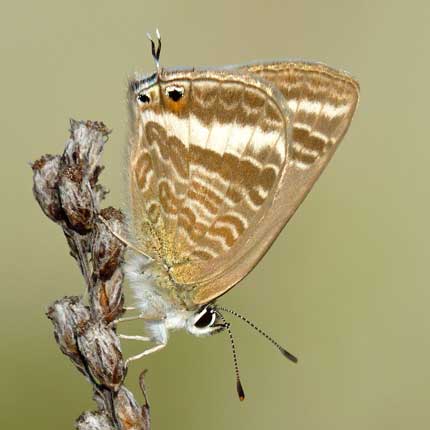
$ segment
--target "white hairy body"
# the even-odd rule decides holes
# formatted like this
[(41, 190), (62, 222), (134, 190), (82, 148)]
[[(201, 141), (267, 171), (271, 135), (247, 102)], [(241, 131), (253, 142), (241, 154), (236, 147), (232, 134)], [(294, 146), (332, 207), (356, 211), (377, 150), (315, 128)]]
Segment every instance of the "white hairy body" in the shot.
[[(166, 345), (168, 340), (169, 332), (171, 330), (185, 329), (190, 333), (197, 336), (206, 335), (207, 331), (203, 329), (199, 329), (195, 327), (195, 323), (201, 316), (201, 312), (189, 311), (175, 305), (177, 304), (166, 297), (161, 287), (159, 287), (157, 282), (160, 275), (158, 270), (154, 270), (153, 260), (143, 255), (134, 255), (127, 260), (124, 268), (124, 272), (135, 299), (135, 307), (139, 314), (137, 317), (131, 317), (131, 319), (141, 319), (144, 323), (148, 338), (137, 336), (122, 336), (123, 338), (141, 340), (149, 340), (155, 342), (157, 350)], [(144, 352), (145, 353), (154, 352), (154, 347)]]

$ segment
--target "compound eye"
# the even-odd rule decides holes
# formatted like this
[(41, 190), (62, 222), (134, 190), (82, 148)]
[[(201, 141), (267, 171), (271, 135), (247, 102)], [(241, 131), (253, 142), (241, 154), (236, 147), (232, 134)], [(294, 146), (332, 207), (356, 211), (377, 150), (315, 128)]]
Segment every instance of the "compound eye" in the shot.
[(206, 308), (203, 313), (200, 317), (195, 323), (195, 327), (200, 328), (204, 328), (212, 326), (216, 319), (216, 314), (212, 311), (208, 311)]
[(172, 101), (176, 102), (180, 100), (184, 94), (184, 88), (180, 86), (170, 86), (166, 88), (165, 92), (166, 94)]
[(137, 95), (137, 99), (140, 104), (146, 104), (150, 103), (151, 99), (150, 98), (147, 94), (143, 93)]

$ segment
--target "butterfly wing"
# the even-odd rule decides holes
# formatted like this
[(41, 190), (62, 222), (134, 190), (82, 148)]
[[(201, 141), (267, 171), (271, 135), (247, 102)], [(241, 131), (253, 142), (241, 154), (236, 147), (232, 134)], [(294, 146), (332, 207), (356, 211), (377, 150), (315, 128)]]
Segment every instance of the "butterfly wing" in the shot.
[(321, 160), (325, 153), (333, 150), (343, 137), (350, 123), (358, 101), (359, 91), (358, 83), (347, 74), (333, 69), (323, 64), (300, 62), (280, 62), (276, 63), (260, 63), (238, 67), (237, 70), (257, 76), (275, 85), (285, 98), (289, 110), (293, 128), (291, 159), (295, 165), (305, 170), (311, 168), (317, 160)]
[[(247, 275), (264, 254), (303, 199), (329, 159), (348, 126), (357, 101), (358, 87), (349, 77), (318, 65), (292, 65), (298, 63), (281, 63), (277, 65), (257, 65), (240, 68), (235, 71), (189, 71), (165, 73), (159, 83), (151, 88), (154, 103), (146, 108), (136, 110), (135, 134), (130, 153), (132, 207), (136, 236), (145, 251), (162, 259), (171, 269), (172, 276), (190, 295), (189, 301), (194, 304), (206, 303), (221, 295)], [(169, 98), (169, 88), (183, 89), (183, 96), (179, 102)], [(279, 81), (276, 73), (281, 73), (284, 77)]]
[(223, 273), (215, 278), (208, 276), (207, 280), (202, 281), (194, 297), (197, 303), (202, 303), (212, 300), (225, 292), (246, 276), (264, 255), (282, 229), (304, 199), (332, 156), (348, 128), (357, 105), (359, 96), (359, 84), (347, 74), (317, 63), (294, 62), (281, 62), (277, 63), (263, 63), (236, 67), (240, 73), (253, 75), (273, 84), (281, 92), (287, 106), (288, 117), (292, 130), (288, 145), (287, 158), (281, 177), (261, 222), (250, 229), (246, 243), (239, 249), (235, 250), (235, 256), (229, 261), (219, 262), (225, 267)]
[[(214, 261), (227, 252), (236, 240), (252, 223), (255, 214), (260, 213), (268, 193), (274, 189), (286, 159), (288, 122), (282, 95), (269, 84), (262, 83), (259, 79), (224, 71), (201, 72), (193, 71), (164, 72), (159, 81), (154, 77), (132, 83), (131, 104), (134, 115), (129, 160), (131, 209), (135, 236), (141, 249), (156, 259), (160, 259), (170, 267), (178, 283), (192, 284), (203, 276), (199, 265)], [(151, 101), (141, 105), (134, 100), (139, 93)], [(173, 100), (169, 95), (170, 91), (183, 93), (179, 100)], [(229, 223), (233, 223), (237, 232), (232, 232)]]

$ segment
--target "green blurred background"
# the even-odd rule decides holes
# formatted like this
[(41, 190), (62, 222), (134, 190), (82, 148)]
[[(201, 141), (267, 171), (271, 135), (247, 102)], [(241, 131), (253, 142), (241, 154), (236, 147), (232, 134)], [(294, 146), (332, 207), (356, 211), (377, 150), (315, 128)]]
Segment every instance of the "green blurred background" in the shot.
[[(337, 430), (428, 429), (430, 424), (430, 306), (428, 226), (429, 218), (429, 78), (430, 7), (427, 1), (261, 1), (257, 2), (203, 1), (42, 1), (4, 2), (0, 5), (1, 87), (1, 242), (1, 357), (2, 363), (1, 428), (66, 429), (83, 410), (93, 408), (90, 387), (58, 349), (44, 311), (53, 299), (83, 292), (83, 283), (58, 227), (42, 215), (31, 194), (31, 171), (26, 163), (45, 153), (59, 153), (67, 137), (68, 118), (102, 120), (115, 131), (103, 157), (107, 169), (101, 180), (112, 190), (107, 203), (117, 205), (123, 203), (122, 162), (127, 130), (126, 79), (134, 70), (148, 72), (154, 68), (145, 34), (159, 26), (164, 42), (161, 62), (165, 65), (216, 65), (288, 57), (322, 61), (351, 72), (360, 82), (362, 90), (359, 109), (344, 142), (305, 203), (255, 270), (221, 302), (247, 315), (301, 358), (297, 366), (286, 361), (272, 346), (238, 321), (233, 321), (247, 401), (237, 401), (227, 335), (198, 339), (183, 333), (173, 334), (167, 349), (133, 365), (127, 383), (137, 394), (137, 375), (146, 366), (154, 429), (251, 429), (272, 428)], [(124, 345), (126, 355), (139, 352), (142, 345)], [(126, 332), (138, 335), (141, 326), (134, 324)]]

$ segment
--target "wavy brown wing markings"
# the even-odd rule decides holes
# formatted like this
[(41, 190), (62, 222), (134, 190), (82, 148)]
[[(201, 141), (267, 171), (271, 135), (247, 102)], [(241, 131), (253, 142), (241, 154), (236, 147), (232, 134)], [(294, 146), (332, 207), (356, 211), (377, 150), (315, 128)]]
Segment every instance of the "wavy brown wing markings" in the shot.
[[(238, 173), (238, 165), (243, 148), (247, 143), (247, 138), (251, 135), (253, 130), (251, 126), (252, 118), (246, 118), (243, 114), (243, 99), (248, 89), (242, 84), (236, 84), (234, 91), (230, 88), (230, 91), (226, 91), (224, 99), (234, 100), (234, 113), (230, 113), (230, 119), (224, 118), (224, 120), (229, 120), (229, 134), (227, 139), (223, 142), (218, 142), (214, 138), (208, 147), (218, 154), (218, 164), (213, 170), (218, 177), (222, 178), (222, 183), (217, 190), (221, 201), (213, 218), (212, 222), (225, 203), (232, 184), (231, 177)], [(247, 124), (246, 128), (240, 124)], [(238, 133), (240, 133), (240, 140), (239, 138)]]
[[(193, 238), (195, 243), (188, 250), (184, 257), (192, 260), (213, 258), (223, 251), (220, 243), (214, 243), (209, 247), (203, 239), (207, 234), (225, 200), (225, 195), (230, 184), (230, 176), (237, 171), (237, 157), (227, 151), (237, 125), (238, 116), (240, 109), (244, 91), (243, 84), (229, 82), (221, 84), (217, 83), (216, 88), (217, 96), (214, 103), (210, 108), (213, 113), (212, 122), (207, 126), (210, 126), (210, 134), (204, 146), (195, 148), (196, 152), (201, 154), (200, 159), (203, 161), (194, 179), (199, 182), (201, 188), (200, 199), (206, 210), (205, 225)], [(204, 83), (200, 83), (204, 95)]]
[(170, 148), (167, 145), (167, 133), (160, 120), (163, 115), (154, 113), (152, 109), (146, 109), (142, 114), (142, 121), (144, 130), (143, 141), (147, 146), (149, 154), (151, 158), (154, 171), (154, 185), (155, 187), (153, 199), (146, 201), (147, 210), (150, 214), (152, 210), (159, 214), (154, 224), (162, 246), (162, 256), (170, 256), (172, 243), (171, 245), (167, 231), (167, 225), (169, 218), (169, 214), (174, 211), (175, 205), (175, 201), (172, 197), (171, 186), (168, 176), (166, 164), (168, 164)]
[[(206, 236), (200, 239), (200, 243), (208, 249), (213, 249), (218, 245), (221, 249), (222, 253), (226, 253), (234, 246), (236, 242), (248, 229), (252, 229), (257, 215), (261, 209), (269, 192), (266, 193), (266, 188), (270, 191), (276, 180), (276, 174), (268, 168), (261, 168), (255, 164), (241, 160), (239, 167), (244, 175), (253, 174), (247, 177), (252, 179), (241, 183), (239, 188), (247, 190), (240, 192), (240, 196), (234, 206), (226, 207), (224, 211), (219, 211), (216, 218), (208, 231)], [(196, 282), (203, 281), (208, 275), (202, 273), (201, 278), (197, 278)], [(267, 188), (263, 187), (267, 184)]]
[[(192, 255), (192, 263), (175, 266), (173, 273), (179, 283), (197, 283), (206, 281), (211, 276), (224, 270), (229, 264), (234, 264), (235, 256), (240, 241), (246, 241), (247, 232), (252, 230), (255, 223), (264, 216), (262, 208), (270, 204), (267, 199), (274, 195), (275, 185), (282, 172), (282, 166), (285, 162), (286, 150), (286, 124), (285, 113), (281, 111), (278, 104), (266, 94), (258, 90), (253, 94), (249, 94), (244, 98), (245, 104), (241, 108), (241, 125), (236, 125), (235, 129), (240, 136), (240, 127), (250, 127), (252, 131), (247, 140), (239, 145), (233, 145), (228, 149), (233, 152), (240, 150), (237, 155), (226, 151), (223, 155), (222, 174), (227, 180), (228, 186), (223, 197), (224, 202), (206, 235), (200, 238)], [(248, 125), (243, 119), (248, 117)]]
[(208, 222), (207, 218), (210, 214), (212, 204), (205, 196), (205, 190), (203, 178), (203, 168), (209, 161), (202, 152), (211, 136), (211, 128), (212, 114), (217, 103), (217, 83), (213, 82), (191, 82), (191, 93), (188, 106), (190, 114), (188, 121), (189, 169), (189, 175), (187, 183), (187, 190), (181, 203), (181, 207), (178, 216), (178, 226), (175, 236), (175, 242), (177, 245), (178, 258), (183, 262), (190, 249), (194, 248), (197, 237), (202, 234)]
[(166, 131), (165, 144), (165, 155), (163, 158), (165, 169), (164, 173), (165, 177), (160, 181), (159, 198), (161, 204), (164, 209), (164, 224), (166, 239), (168, 243), (168, 252), (164, 257), (168, 264), (173, 264), (179, 257), (179, 251), (175, 241), (175, 237), (178, 226), (179, 215), (188, 190), (190, 170), (189, 127), (190, 108), (189, 110), (191, 85), (189, 81), (184, 80), (178, 83), (184, 90), (182, 98), (178, 101), (174, 101), (168, 96), (167, 92), (169, 84), (160, 83), (160, 121), (163, 125)]
[[(274, 126), (275, 111), (272, 106), (272, 124), (266, 123), (269, 116), (265, 110), (267, 96), (260, 92), (252, 93), (253, 89), (246, 88), (241, 84), (227, 82), (217, 86), (216, 108), (225, 113), (215, 113), (210, 136), (205, 145), (191, 146), (194, 155), (199, 161), (188, 195), (186, 210), (183, 217), (184, 223), (183, 233), (188, 240), (188, 252), (182, 247), (181, 255), (183, 259), (206, 259), (214, 258), (232, 246), (238, 235), (237, 225), (248, 225), (244, 216), (229, 209), (248, 197), (246, 185), (252, 186), (249, 182), (259, 178), (259, 171), (254, 164), (253, 153), (249, 153), (249, 160), (241, 160), (241, 156), (249, 144), (257, 126), (267, 129)], [(276, 126), (283, 125), (282, 116), (278, 114)], [(201, 205), (205, 215), (199, 214), (197, 203)], [(241, 100), (246, 100), (246, 106), (240, 105)], [(260, 129), (259, 135), (260, 141), (262, 132)], [(176, 239), (176, 243), (185, 242)], [(240, 124), (236, 123), (239, 116)], [(204, 223), (199, 221), (204, 217)], [(252, 207), (251, 212), (257, 209)], [(182, 233), (178, 228), (178, 234)]]
[(324, 150), (326, 142), (323, 136), (312, 140), (311, 135), (323, 105), (323, 103), (316, 90), (321, 75), (317, 74), (311, 82), (297, 86), (296, 82), (293, 89), (298, 93), (294, 99), (288, 93), (288, 88), (283, 87), (283, 90), (290, 96), (288, 105), (293, 113), (293, 127), (291, 153), (291, 157), (296, 164), (305, 168), (313, 163)]
[[(292, 139), (296, 145), (296, 149), (288, 152), (289, 162), (286, 166), (273, 198), (268, 198), (263, 215), (252, 230), (252, 236), (245, 233), (231, 250), (219, 258), (216, 264), (198, 264), (191, 276), (198, 274), (214, 274), (200, 281), (193, 297), (194, 304), (202, 304), (212, 300), (224, 293), (247, 275), (267, 251), (277, 236), (303, 200), (330, 159), (349, 125), (358, 101), (358, 84), (345, 73), (336, 71), (320, 64), (291, 63), (278, 63), (237, 68), (238, 72), (256, 74), (265, 80), (274, 83), (285, 97), (288, 108), (287, 117), (292, 119)], [(307, 115), (315, 111), (320, 113), (314, 117), (306, 116), (306, 121), (311, 123), (307, 135), (300, 134), (298, 125), (304, 112), (297, 110), (299, 100), (304, 99), (304, 93), (311, 101), (314, 96), (320, 105), (305, 104), (302, 108)], [(319, 156), (305, 159), (303, 155), (307, 150), (313, 156), (316, 151)], [(322, 135), (327, 137), (323, 144), (317, 140)], [(224, 267), (224, 271), (216, 271), (219, 267)]]
[[(209, 248), (216, 242), (221, 243), (224, 254), (232, 247), (236, 241), (250, 226), (254, 215), (259, 210), (259, 202), (253, 201), (252, 189), (257, 184), (261, 169), (261, 159), (263, 150), (258, 148), (258, 145), (262, 146), (261, 137), (265, 132), (261, 130), (265, 115), (265, 108), (267, 104), (267, 97), (259, 92), (252, 89), (243, 93), (243, 100), (240, 110), (241, 119), (235, 130), (236, 134), (232, 140), (230, 151), (237, 156), (231, 170), (229, 185), (224, 197), (224, 203), (220, 208), (205, 238)], [(236, 145), (236, 139), (241, 140), (240, 135), (245, 134), (247, 130), (242, 126), (248, 124), (248, 136), (240, 145)], [(229, 152), (225, 156), (232, 157)]]
[(278, 118), (272, 121), (271, 128), (269, 129), (267, 110), (271, 103), (265, 100), (260, 105), (251, 99), (248, 105), (241, 108), (250, 111), (258, 106), (259, 116), (252, 119), (254, 123), (253, 130), (249, 140), (244, 147), (244, 149), (238, 157), (234, 157), (235, 163), (230, 175), (229, 186), (224, 197), (224, 203), (219, 209), (215, 218), (205, 236), (201, 239), (201, 244), (208, 249), (213, 249), (215, 245), (221, 246), (221, 252), (227, 252), (244, 233), (248, 228), (252, 228), (254, 220), (269, 194), (280, 171), (280, 166), (285, 160), (285, 140), (281, 141), (279, 151), (284, 154), (283, 160), (275, 155), (277, 142), (284, 133), (284, 123), (278, 112)]
[(130, 103), (135, 117), (134, 136), (131, 141), (130, 156), (130, 181), (132, 201), (133, 222), (135, 233), (141, 249), (149, 247), (156, 251), (149, 255), (169, 261), (173, 247), (168, 230), (171, 220), (175, 213), (177, 202), (172, 175), (178, 172), (183, 174), (184, 166), (183, 160), (177, 153), (181, 151), (181, 143), (173, 137), (169, 137), (163, 122), (164, 116), (160, 90), (156, 85), (151, 92), (151, 103), (141, 106), (135, 102), (135, 96), (131, 95)]
[[(328, 161), (350, 122), (356, 103), (358, 87), (350, 78), (322, 66), (283, 63), (279, 65), (264, 65), (238, 69), (238, 75), (221, 72), (172, 72), (173, 79), (165, 79), (170, 83), (183, 79), (192, 81), (192, 87), (199, 80), (223, 83), (230, 82), (239, 83), (257, 89), (275, 102), (275, 115), (287, 102), (290, 112), (284, 110), (283, 115), (288, 136), (292, 133), (290, 118), (296, 114), (297, 104), (291, 94), (303, 91), (303, 83), (314, 74), (321, 73), (328, 78), (329, 92), (341, 92), (332, 81), (341, 81), (349, 94), (336, 96), (338, 100), (352, 100), (350, 104), (344, 102), (345, 113), (334, 133), (330, 121), (312, 121), (312, 127), (326, 129), (333, 135), (334, 143), (326, 146), (319, 157), (304, 166), (302, 162), (295, 160), (289, 147), (286, 155), (290, 161), (281, 170), (280, 177), (254, 217), (252, 229), (247, 227), (238, 213), (228, 213), (219, 207), (216, 216), (219, 221), (217, 234), (227, 246), (220, 253), (206, 252), (212, 248), (196, 247), (206, 227), (192, 230), (195, 234), (193, 238), (187, 234), (188, 240), (181, 249), (179, 255), (187, 255), (194, 245), (196, 261), (175, 265), (172, 273), (178, 281), (197, 288), (192, 289), (194, 295), (191, 299), (194, 304), (204, 303), (221, 295), (243, 278), (255, 265), (268, 249), (277, 235), (299, 205)], [(211, 191), (217, 191), (221, 185), (225, 196), (230, 188), (230, 182), (219, 176), (217, 188), (206, 186), (211, 180), (213, 173), (209, 168), (209, 176), (203, 167), (212, 158), (212, 162), (219, 163), (219, 158), (214, 158), (206, 147), (217, 148), (216, 154), (223, 154), (221, 169), (229, 177), (233, 164), (237, 173), (244, 169), (238, 159), (253, 162), (259, 169), (263, 167), (255, 161), (272, 157), (268, 152), (246, 157), (243, 151), (231, 164), (225, 163), (224, 150), (215, 143), (218, 139), (208, 140), (208, 125), (222, 118), (225, 112), (215, 107), (208, 109), (195, 109), (195, 115), (186, 114), (186, 107), (174, 113), (172, 125), (180, 118), (190, 117), (188, 129), (189, 155), (191, 160), (192, 149), (199, 147), (203, 154), (196, 154), (196, 161), (202, 160), (198, 175), (193, 178), (200, 180), (200, 193), (204, 195), (206, 217), (213, 218), (217, 199), (209, 198)], [(181, 212), (190, 226), (198, 225), (195, 211), (181, 205)], [(274, 91), (263, 81), (256, 80), (253, 74), (260, 74), (265, 80), (275, 83), (285, 97), (290, 94), (291, 99), (286, 101)], [(330, 102), (319, 110), (332, 119), (341, 111), (332, 108), (337, 106)], [(275, 119), (270, 109), (261, 116), (266, 119), (260, 125), (265, 133)], [(264, 175), (268, 185), (273, 184), (271, 177), (280, 164), (275, 158), (269, 165), (273, 172)], [(239, 110), (240, 114), (235, 123), (245, 125), (247, 112), (244, 104)], [(171, 126), (176, 130), (174, 135), (182, 142), (183, 122)], [(284, 82), (284, 88), (275, 76), (279, 73), (285, 73), (284, 80), (290, 79), (292, 83)], [(264, 199), (265, 186), (256, 189), (257, 193), (252, 196), (258, 203), (259, 192)], [(163, 225), (154, 225), (158, 235), (163, 239)], [(238, 199), (241, 193), (228, 192), (230, 200)], [(306, 106), (306, 112), (313, 111), (314, 107), (309, 102)], [(312, 85), (324, 94), (324, 87)], [(210, 94), (210, 89), (204, 88), (203, 95)], [(215, 87), (213, 100), (218, 100)], [(197, 142), (206, 142), (204, 147)], [(247, 203), (252, 201), (247, 194)], [(197, 145), (190, 146), (195, 140)], [(189, 174), (187, 183), (191, 183)]]
[(349, 101), (344, 99), (343, 94), (345, 94), (345, 82), (333, 82), (322, 74), (318, 74), (314, 73), (307, 87), (305, 87), (301, 97), (298, 101), (293, 124), (293, 144), (292, 159), (296, 162), (298, 166), (306, 169), (318, 158), (326, 152), (334, 143), (338, 138), (336, 131), (344, 120), (344, 115), (349, 108), (346, 107)]
[(286, 98), (287, 104), (292, 114), (293, 130), (293, 139), (291, 157), (298, 166), (304, 169), (308, 168), (317, 159), (330, 149), (343, 133), (348, 125), (358, 99), (358, 84), (345, 73), (339, 72), (321, 64), (300, 63), (292, 62), (288, 63), (264, 64), (245, 67), (248, 72), (253, 73), (275, 84)]
[(179, 102), (183, 104), (179, 110), (176, 103), (166, 100), (166, 105), (168, 101), (171, 107), (169, 115), (165, 122), (169, 124), (169, 129), (171, 134), (181, 140), (184, 146), (184, 151), (182, 155), (186, 162), (187, 169), (180, 186), (178, 190), (178, 201), (176, 221), (171, 237), (174, 244), (174, 262), (182, 261), (183, 247), (189, 246), (188, 238), (178, 237), (179, 232), (183, 230), (185, 224), (192, 225), (194, 216), (193, 212), (185, 208), (189, 192), (194, 166), (193, 151), (191, 145), (193, 130), (192, 124), (193, 120), (191, 110), (194, 89), (191, 81), (187, 79), (179, 81), (171, 82), (162, 84), (164, 89), (169, 85), (178, 85), (184, 87), (184, 94)]
[[(254, 80), (230, 74), (198, 72), (191, 71), (186, 73), (163, 74), (158, 82), (151, 83), (145, 90), (151, 93), (151, 103), (135, 106), (138, 111), (140, 140), (151, 162), (152, 179), (150, 188), (134, 206), (144, 213), (135, 217), (137, 226), (142, 230), (147, 230), (146, 225), (141, 225), (141, 220), (150, 219), (149, 225), (157, 237), (156, 241), (160, 256), (169, 263), (183, 261), (183, 255), (189, 255), (195, 249), (200, 237), (204, 235), (216, 216), (229, 185), (228, 177), (218, 174), (228, 170), (236, 172), (237, 160), (226, 164), (224, 158), (231, 155), (224, 151), (230, 140), (230, 135), (236, 128), (238, 122), (248, 127), (255, 122), (255, 113), (259, 111), (239, 108), (244, 92), (251, 101), (250, 105), (257, 105), (254, 92), (264, 99), (270, 93), (265, 86)], [(185, 87), (184, 95), (179, 102), (174, 102), (165, 94), (168, 85), (181, 85)], [(181, 159), (187, 161), (186, 175), (177, 175), (179, 169), (171, 168), (175, 163), (172, 157), (172, 147), (177, 147)], [(198, 150), (207, 146), (224, 157), (210, 157)], [(244, 88), (252, 88), (248, 94)], [(212, 251), (211, 257), (218, 255)], [(135, 192), (137, 201), (140, 195)], [(220, 125), (212, 128), (212, 124)]]
[(240, 104), (244, 90), (242, 83), (232, 82), (213, 82), (204, 80), (192, 82), (192, 100), (189, 106), (193, 114), (191, 122), (191, 149), (194, 167), (186, 200), (181, 218), (183, 223), (178, 230), (176, 243), (180, 243), (182, 259), (188, 259), (193, 252), (193, 258), (206, 259), (215, 257), (223, 250), (218, 245), (211, 248), (203, 246), (201, 238), (206, 234), (224, 200), (224, 196), (229, 185), (229, 176), (235, 171), (235, 158), (226, 151), (236, 128), (238, 116), (241, 111)]
[(221, 156), (214, 159), (215, 163), (211, 163), (203, 167), (200, 177), (204, 185), (202, 199), (208, 203), (212, 207), (206, 228), (201, 237), (206, 234), (218, 211), (223, 202), (225, 192), (228, 186), (227, 175), (221, 173), (225, 159), (225, 156), (229, 155), (228, 149), (231, 141), (234, 137), (234, 132), (237, 127), (238, 116), (239, 116), (243, 95), (245, 91), (242, 84), (233, 82), (226, 82), (221, 85), (217, 85), (217, 101), (213, 108), (216, 120), (211, 124), (209, 137), (206, 142), (205, 149), (212, 150)]
[[(130, 143), (129, 164), (129, 178), (131, 206), (132, 226), (139, 248), (149, 255), (155, 258), (161, 254), (161, 242), (156, 227), (159, 222), (159, 207), (154, 203), (157, 198), (156, 191), (157, 189), (152, 160), (147, 147), (142, 143), (142, 134), (136, 133), (131, 139)], [(140, 127), (136, 124), (135, 130), (139, 130)]]
[[(333, 147), (343, 134), (345, 129), (345, 117), (352, 102), (348, 97), (348, 85), (346, 81), (330, 84), (326, 78), (322, 77), (320, 85), (324, 92), (329, 92), (331, 97), (321, 104), (319, 113), (311, 129), (307, 135), (297, 136), (295, 141), (301, 142), (302, 148), (299, 152), (313, 158), (311, 163), (323, 155)], [(309, 162), (304, 161), (304, 168), (308, 168)], [(296, 159), (300, 162), (299, 157)]]
[(218, 190), (217, 201), (218, 205), (213, 207), (211, 222), (207, 227), (196, 239), (196, 243), (194, 248), (190, 250), (189, 258), (193, 261), (205, 254), (205, 259), (215, 258), (222, 253), (232, 245), (231, 237), (229, 237), (229, 233), (226, 228), (216, 224), (219, 217), (224, 214), (223, 208), (234, 207), (234, 204), (242, 199), (242, 197), (239, 190), (230, 188), (230, 184), (238, 185), (241, 179), (240, 172), (246, 170), (242, 164), (240, 158), (228, 153), (221, 155), (213, 151), (205, 150), (207, 159), (216, 159), (218, 164), (222, 163), (222, 168), (219, 172), (225, 185), (222, 190)]
[[(211, 122), (206, 126), (210, 128), (209, 135), (204, 145), (197, 142), (196, 152), (200, 154), (200, 163), (197, 167), (194, 178), (199, 184), (200, 193), (199, 200), (204, 212), (204, 226), (194, 238), (194, 246), (189, 248), (184, 257), (188, 258), (194, 250), (200, 250), (201, 254), (208, 253), (214, 257), (222, 250), (218, 249), (202, 248), (201, 238), (205, 235), (213, 220), (223, 199), (223, 194), (228, 184), (228, 178), (224, 173), (223, 167), (225, 162), (224, 156), (234, 129), (241, 97), (242, 89), (240, 84), (228, 82), (215, 82), (216, 97), (210, 109), (212, 117)], [(204, 95), (206, 83), (203, 81), (195, 82), (196, 89), (198, 86)], [(199, 146), (204, 150), (201, 152)]]

